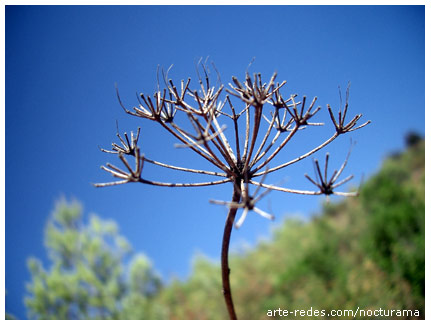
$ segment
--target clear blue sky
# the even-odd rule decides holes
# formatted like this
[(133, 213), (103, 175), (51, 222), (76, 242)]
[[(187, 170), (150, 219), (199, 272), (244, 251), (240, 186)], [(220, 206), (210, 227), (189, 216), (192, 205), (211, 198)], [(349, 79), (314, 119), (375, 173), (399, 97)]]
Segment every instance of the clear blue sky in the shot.
[[(117, 102), (114, 85), (118, 84), (124, 103), (130, 107), (136, 104), (135, 92), (154, 93), (157, 66), (175, 64), (170, 76), (175, 80), (195, 78), (194, 63), (203, 56), (215, 62), (226, 85), (234, 74), (242, 80), (249, 62), (256, 57), (250, 72), (261, 72), (266, 81), (277, 70), (279, 80), (288, 80), (283, 94), (318, 96), (318, 104), (325, 108), (328, 102), (338, 109), (338, 85), (344, 88), (351, 81), (350, 115), (363, 112), (364, 120), (372, 119), (372, 125), (339, 139), (314, 157), (322, 159), (326, 151), (331, 152), (331, 167), (338, 168), (347, 153), (351, 136), (357, 142), (345, 174), (355, 173), (354, 184), (376, 171), (385, 155), (403, 147), (403, 137), (409, 129), (425, 134), (424, 85), (424, 6), (283, 6), (234, 6), (230, 7), (196, 6), (172, 7), (168, 6), (132, 7), (6, 6), (6, 184), (6, 310), (20, 318), (26, 318), (23, 302), (25, 282), (30, 281), (25, 259), (34, 255), (47, 262), (43, 241), (44, 226), (56, 200), (62, 195), (79, 199), (87, 212), (115, 220), (136, 251), (146, 252), (166, 281), (175, 275), (184, 278), (190, 271), (193, 256), (199, 252), (218, 260), (226, 208), (208, 204), (208, 199), (230, 200), (230, 186), (187, 189), (165, 189), (142, 185), (126, 185), (101, 189), (94, 188), (90, 183), (111, 181), (112, 177), (98, 168), (108, 161), (118, 163), (117, 159), (99, 151), (98, 145), (108, 148), (115, 139), (115, 120), (123, 132), (142, 127), (140, 146), (147, 157), (176, 165), (207, 169), (206, 163), (184, 149), (174, 149), (175, 139), (152, 123), (125, 114)], [(245, 243), (254, 244), (287, 215), (300, 214), (305, 217), (318, 211), (322, 198), (272, 193), (260, 204), (264, 210), (269, 206), (278, 219), (273, 223), (251, 213), (242, 228), (233, 232), (232, 247), (236, 251)], [(287, 160), (319, 143), (332, 133), (326, 110), (322, 110), (315, 120), (328, 123), (322, 129), (305, 134), (280, 156), (280, 160)], [(284, 179), (288, 188), (313, 189), (303, 176), (304, 172), (312, 173), (311, 159), (279, 173), (273, 180)], [(149, 179), (164, 181), (197, 181), (186, 175), (152, 168), (144, 175)], [(214, 179), (202, 177), (202, 181)]]

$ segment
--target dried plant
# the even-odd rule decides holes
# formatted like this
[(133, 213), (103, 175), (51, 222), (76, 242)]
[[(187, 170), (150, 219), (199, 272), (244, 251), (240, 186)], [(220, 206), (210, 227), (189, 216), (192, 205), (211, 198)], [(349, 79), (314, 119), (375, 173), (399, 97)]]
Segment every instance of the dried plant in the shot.
[[(210, 71), (206, 63), (198, 62), (197, 69), (198, 90), (193, 90), (190, 85), (192, 79), (182, 80), (178, 88), (168, 76), (169, 68), (167, 72), (161, 71), (165, 87), (161, 91), (159, 80), (153, 97), (139, 93), (137, 106), (130, 110), (124, 106), (117, 91), (118, 100), (125, 112), (131, 115), (156, 122), (181, 143), (175, 146), (190, 149), (214, 166), (216, 171), (199, 170), (162, 163), (148, 158), (142, 155), (138, 146), (139, 128), (136, 136), (131, 132), (131, 143), (128, 136), (124, 134), (125, 142), (120, 136), (117, 128), (117, 134), (122, 146), (113, 143), (111, 151), (105, 150), (101, 151), (117, 154), (127, 170), (123, 170), (109, 163), (101, 168), (121, 180), (113, 182), (95, 184), (96, 188), (133, 182), (169, 187), (195, 187), (216, 185), (226, 183), (232, 183), (232, 198), (230, 202), (215, 200), (209, 202), (227, 206), (228, 210), (222, 242), (221, 262), (223, 293), (227, 308), (231, 319), (236, 319), (229, 279), (228, 253), (231, 233), (238, 209), (244, 209), (235, 226), (240, 228), (250, 210), (272, 221), (274, 216), (256, 207), (257, 202), (271, 190), (307, 195), (329, 195), (355, 196), (358, 192), (338, 192), (333, 190), (352, 179), (353, 175), (337, 182), (347, 163), (349, 155), (338, 171), (336, 170), (328, 180), (328, 167), (329, 153), (326, 157), (323, 175), (317, 160), (314, 161), (317, 176), (315, 181), (306, 174), (306, 178), (317, 187), (318, 191), (297, 190), (262, 183), (267, 175), (296, 163), (312, 155), (332, 142), (339, 136), (366, 126), (370, 121), (357, 126), (361, 114), (356, 115), (351, 121), (345, 124), (348, 106), (349, 87), (348, 86), (344, 108), (341, 104), (337, 120), (329, 104), (328, 109), (335, 133), (318, 146), (299, 156), (279, 165), (270, 168), (269, 164), (285, 147), (300, 130), (324, 124), (311, 121), (320, 110), (320, 107), (314, 108), (317, 100), (316, 96), (307, 107), (305, 95), (300, 102), (296, 100), (297, 95), (282, 97), (281, 90), (287, 81), (276, 83), (276, 72), (272, 75), (268, 83), (262, 82), (261, 74), (246, 74), (244, 83), (233, 77), (228, 89), (221, 82), (217, 70), (217, 81), (214, 86), (209, 78)], [(218, 180), (198, 183), (166, 183), (144, 179), (142, 175), (145, 162), (174, 170), (218, 177)], [(227, 126), (222, 121), (229, 122), (233, 127), (234, 138), (231, 143), (225, 133)], [(188, 127), (176, 125), (178, 114), (185, 115), (190, 123)], [(237, 110), (230, 96), (236, 97), (242, 109)], [(125, 156), (134, 157), (135, 165), (133, 170)], [(251, 186), (256, 187), (252, 195), (249, 190)], [(259, 188), (267, 189), (258, 196)], [(257, 177), (261, 177), (260, 181), (254, 181)], [(268, 105), (273, 111), (267, 110)], [(267, 122), (262, 124), (262, 118)]]

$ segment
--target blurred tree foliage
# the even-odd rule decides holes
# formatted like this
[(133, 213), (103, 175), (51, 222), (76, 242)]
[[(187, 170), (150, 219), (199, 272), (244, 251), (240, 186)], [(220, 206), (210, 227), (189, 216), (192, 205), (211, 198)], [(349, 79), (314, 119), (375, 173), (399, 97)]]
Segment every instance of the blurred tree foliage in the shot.
[[(161, 284), (160, 279), (153, 270), (147, 258), (141, 254), (134, 257), (130, 264), (128, 274), (124, 265), (124, 261), (131, 252), (131, 247), (125, 238), (118, 234), (117, 225), (112, 221), (104, 221), (94, 215), (89, 218), (89, 224), (84, 224), (79, 203), (75, 202), (68, 203), (64, 199), (58, 202), (45, 230), (45, 243), (51, 263), (51, 267), (48, 271), (44, 269), (41, 262), (33, 257), (28, 260), (28, 264), (32, 277), (32, 282), (26, 286), (30, 295), (24, 299), (29, 312), (29, 317), (43, 319), (106, 319), (147, 318), (153, 313), (151, 300), (159, 291)], [(134, 309), (138, 305), (139, 310)]]
[[(390, 156), (383, 164), (380, 170), (362, 186), (361, 196), (324, 205), (321, 213), (307, 222), (288, 218), (275, 230), (271, 240), (260, 242), (256, 247), (241, 254), (231, 255), (231, 280), (234, 301), (239, 319), (286, 319), (295, 317), (267, 317), (267, 310), (284, 309), (308, 309), (329, 311), (333, 309), (406, 309), (419, 310), (421, 320), (425, 313), (425, 156), (424, 141), (410, 133), (406, 139), (408, 147), (405, 152)], [(46, 243), (53, 264), (49, 272), (44, 271), (39, 261), (33, 259), (28, 262), (34, 279), (28, 288), (31, 295), (26, 301), (30, 312), (37, 318), (62, 318), (181, 319), (228, 319), (222, 295), (219, 264), (201, 256), (195, 257), (193, 270), (189, 279), (183, 282), (175, 279), (164, 286), (144, 255), (135, 255), (124, 278), (124, 257), (131, 252), (127, 241), (118, 235), (114, 222), (104, 222), (94, 216), (88, 225), (82, 225), (79, 205), (60, 202), (47, 228)], [(323, 318), (344, 319), (352, 317), (301, 317), (304, 318)], [(361, 317), (375, 319), (380, 317)]]

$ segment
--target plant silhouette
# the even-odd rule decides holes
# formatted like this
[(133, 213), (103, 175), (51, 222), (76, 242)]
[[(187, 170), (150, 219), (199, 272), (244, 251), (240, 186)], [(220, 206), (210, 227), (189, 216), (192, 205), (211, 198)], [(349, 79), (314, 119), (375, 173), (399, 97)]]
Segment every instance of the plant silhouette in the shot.
[[(264, 84), (260, 73), (250, 74), (246, 71), (244, 83), (234, 76), (228, 88), (222, 84), (217, 69), (213, 66), (218, 77), (214, 85), (210, 77), (210, 67), (200, 59), (196, 66), (198, 89), (191, 89), (191, 78), (182, 81), (178, 87), (168, 76), (170, 68), (165, 72), (161, 72), (165, 87), (161, 89), (159, 80), (157, 84), (157, 90), (152, 97), (141, 93), (138, 97), (138, 105), (129, 110), (122, 102), (117, 88), (118, 99), (125, 113), (157, 123), (180, 142), (176, 147), (189, 149), (209, 162), (215, 167), (215, 171), (199, 170), (171, 165), (153, 160), (141, 154), (138, 144), (140, 129), (129, 137), (125, 132), (124, 139), (117, 133), (121, 145), (113, 143), (110, 151), (101, 149), (105, 152), (117, 154), (126, 169), (121, 169), (109, 162), (103, 169), (120, 180), (112, 182), (95, 184), (96, 187), (102, 187), (137, 182), (150, 185), (168, 187), (190, 187), (213, 186), (226, 183), (232, 183), (232, 198), (230, 202), (215, 200), (210, 202), (228, 206), (228, 212), (225, 224), (221, 250), (222, 290), (230, 318), (237, 319), (230, 287), (228, 255), (232, 226), (240, 227), (249, 212), (253, 211), (265, 218), (274, 219), (273, 215), (265, 212), (256, 206), (259, 200), (271, 190), (307, 195), (331, 195), (356, 196), (358, 192), (335, 192), (334, 188), (352, 179), (352, 175), (335, 184), (347, 163), (347, 158), (339, 170), (334, 172), (331, 178), (327, 179), (328, 154), (326, 158), (323, 178), (318, 162), (314, 162), (319, 176), (314, 180), (305, 175), (319, 190), (315, 191), (291, 189), (263, 183), (267, 175), (296, 163), (312, 155), (332, 142), (341, 135), (361, 128), (368, 125), (370, 121), (358, 125), (361, 114), (356, 115), (346, 124), (349, 88), (347, 88), (345, 103), (340, 109), (337, 116), (328, 104), (327, 108), (334, 128), (334, 134), (319, 145), (299, 156), (274, 167), (268, 167), (274, 158), (284, 149), (294, 136), (302, 134), (302, 130), (324, 124), (311, 121), (320, 110), (321, 106), (314, 108), (318, 97), (314, 97), (308, 106), (306, 95), (299, 100), (297, 95), (283, 96), (280, 91), (287, 82), (276, 82), (277, 73), (273, 74), (268, 82)], [(218, 177), (218, 180), (195, 183), (168, 183), (145, 179), (142, 175), (145, 162), (174, 170)], [(178, 114), (184, 115), (189, 122), (189, 126), (181, 126), (176, 124)], [(230, 141), (225, 133), (227, 126), (229, 122), (234, 131), (234, 139)], [(235, 224), (235, 219), (239, 209), (243, 210), (241, 216)], [(127, 161), (127, 155), (134, 158), (133, 166)], [(234, 103), (232, 96), (238, 100), (240, 108)], [(266, 188), (261, 194), (257, 195), (260, 188)], [(266, 108), (272, 106), (272, 111)], [(252, 192), (250, 187), (256, 187)], [(157, 80), (160, 74), (158, 69)], [(240, 136), (245, 138), (242, 142)]]

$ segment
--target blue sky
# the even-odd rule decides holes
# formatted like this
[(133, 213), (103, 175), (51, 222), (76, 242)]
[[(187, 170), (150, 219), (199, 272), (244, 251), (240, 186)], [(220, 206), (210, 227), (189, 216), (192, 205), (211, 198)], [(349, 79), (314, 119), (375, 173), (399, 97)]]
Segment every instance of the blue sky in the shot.
[[(135, 249), (148, 255), (166, 281), (175, 276), (183, 278), (189, 274), (194, 255), (201, 253), (218, 260), (226, 208), (209, 204), (208, 199), (230, 200), (231, 192), (229, 185), (205, 188), (183, 189), (159, 188), (137, 184), (98, 189), (91, 184), (113, 179), (99, 168), (108, 161), (119, 165), (117, 158), (99, 151), (98, 146), (108, 148), (115, 139), (116, 119), (122, 132), (135, 130), (141, 125), (140, 147), (149, 158), (173, 164), (197, 168), (208, 168), (206, 163), (187, 150), (174, 148), (175, 139), (153, 123), (126, 115), (118, 104), (114, 86), (117, 82), (124, 103), (130, 108), (136, 104), (135, 91), (151, 94), (155, 91), (157, 64), (166, 67), (175, 64), (169, 75), (176, 81), (190, 77), (195, 80), (195, 63), (201, 56), (215, 62), (225, 85), (234, 74), (241, 80), (251, 60), (255, 57), (249, 72), (261, 72), (264, 80), (268, 80), (274, 71), (278, 71), (278, 80), (287, 80), (283, 93), (318, 97), (317, 104), (325, 108), (328, 102), (337, 109), (339, 104), (338, 85), (343, 89), (351, 81), (349, 118), (359, 112), (372, 121), (369, 126), (339, 139), (313, 157), (323, 159), (326, 150), (331, 153), (330, 167), (337, 169), (347, 154), (351, 137), (356, 143), (344, 175), (355, 174), (354, 185), (377, 170), (383, 158), (389, 153), (403, 148), (403, 137), (410, 129), (425, 135), (424, 85), (425, 45), (424, 6), (182, 6), (90, 6), (86, 7), (54, 6), (6, 6), (6, 198), (6, 310), (21, 318), (26, 318), (24, 306), (25, 282), (30, 281), (25, 260), (31, 255), (47, 261), (43, 241), (43, 230), (55, 201), (63, 195), (81, 200), (86, 213), (95, 213), (104, 218), (114, 219)], [(270, 209), (278, 218), (272, 223), (252, 213), (241, 228), (233, 231), (232, 248), (237, 251), (246, 243), (251, 245), (270, 234), (270, 229), (287, 216), (300, 215), (306, 218), (318, 210), (323, 198), (292, 195), (272, 192), (261, 203), (262, 209)], [(314, 121), (325, 121), (326, 126), (306, 132), (282, 152), (278, 162), (288, 160), (320, 143), (333, 133), (326, 109), (321, 111)], [(312, 186), (303, 176), (304, 172), (312, 173), (311, 159), (307, 159), (273, 176), (272, 182), (283, 179), (287, 187), (312, 190)], [(144, 174), (148, 179), (178, 182), (214, 180), (148, 167)]]

